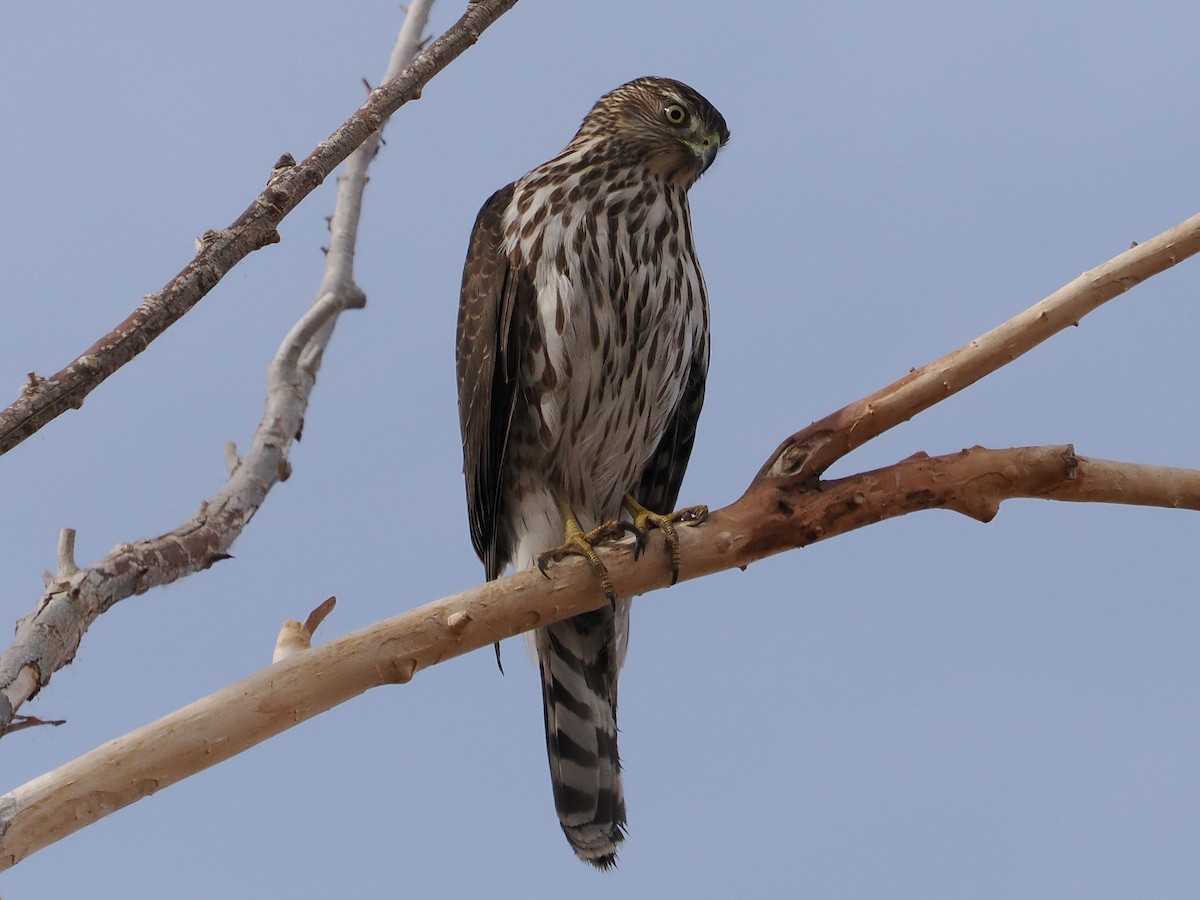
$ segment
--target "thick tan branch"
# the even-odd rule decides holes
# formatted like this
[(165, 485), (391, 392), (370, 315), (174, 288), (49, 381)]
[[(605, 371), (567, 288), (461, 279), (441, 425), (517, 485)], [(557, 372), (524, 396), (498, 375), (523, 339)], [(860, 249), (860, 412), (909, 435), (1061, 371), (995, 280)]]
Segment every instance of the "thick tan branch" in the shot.
[(909, 419), (1019, 357), (1066, 327), (1077, 324), (1085, 315), (1137, 284), (1200, 251), (1200, 213), (1148, 241), (1138, 245), (1070, 282), (1032, 307), (966, 345), (814, 423), (784, 441), (759, 472), (758, 478), (798, 475), (802, 477), (820, 476), (833, 462), (887, 430)]
[[(604, 603), (587, 564), (569, 563), (554, 566), (551, 581), (532, 571), (505, 578), (435, 602), (310, 649), (300, 649), (277, 664), (95, 750), (0, 797), (0, 867), (9, 867), (47, 844), (378, 685), (408, 682), (417, 671), (529, 629), (591, 609)], [(1134, 503), (1200, 509), (1200, 472), (1091, 460), (1076, 456), (1069, 445), (992, 451), (978, 448), (939, 458), (915, 457), (893, 466), (805, 489), (798, 478), (761, 481), (738, 502), (713, 514), (704, 526), (680, 529), (684, 579), (731, 568), (915, 510), (947, 507), (987, 521), (1003, 500), (1018, 497)], [(622, 597), (666, 587), (671, 575), (661, 539), (653, 538), (644, 558), (635, 562), (628, 547), (603, 551), (613, 584)]]
[(242, 214), (223, 231), (206, 233), (194, 258), (160, 292), (147, 296), (127, 318), (59, 372), (44, 378), (32, 373), (19, 398), (0, 413), (0, 455), (8, 451), (68, 409), (80, 407), (89, 392), (133, 358), (205, 296), (237, 263), (254, 251), (279, 240), (277, 225), (403, 104), (419, 97), (426, 82), (476, 41), (483, 31), (515, 4), (517, 0), (473, 0), (459, 21), (421, 54), (396, 77), (372, 92), (361, 108), (299, 164), (278, 166), (266, 188)]

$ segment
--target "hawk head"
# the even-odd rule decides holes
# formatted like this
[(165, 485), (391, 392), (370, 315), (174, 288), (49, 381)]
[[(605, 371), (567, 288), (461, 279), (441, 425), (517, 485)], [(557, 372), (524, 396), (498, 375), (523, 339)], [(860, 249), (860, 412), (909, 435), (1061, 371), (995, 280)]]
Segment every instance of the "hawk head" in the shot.
[(600, 98), (586, 117), (572, 144), (586, 143), (597, 145), (602, 156), (623, 166), (642, 165), (666, 179), (689, 188), (712, 163), (718, 151), (729, 139), (729, 132), (721, 113), (698, 92), (681, 82), (663, 77), (642, 77), (619, 87)]

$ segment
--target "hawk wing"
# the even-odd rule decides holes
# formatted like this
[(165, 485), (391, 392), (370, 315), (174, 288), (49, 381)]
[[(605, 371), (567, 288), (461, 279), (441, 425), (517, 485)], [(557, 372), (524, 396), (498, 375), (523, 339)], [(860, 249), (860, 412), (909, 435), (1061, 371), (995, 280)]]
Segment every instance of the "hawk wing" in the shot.
[(456, 356), (460, 419), (469, 520), (473, 546), (483, 562), (488, 580), (498, 577), (509, 560), (508, 538), (501, 524), (505, 458), (515, 401), (518, 364), (517, 329), (513, 327), (514, 309), (520, 304), (533, 302), (533, 287), (525, 268), (514, 267), (502, 252), (503, 218), (514, 192), (512, 183), (493, 194), (483, 206), (475, 222), (464, 267), (457, 327)]
[(698, 421), (703, 403), (709, 359), (709, 346), (706, 338), (692, 358), (682, 396), (671, 417), (655, 452), (643, 471), (634, 496), (641, 505), (654, 512), (667, 514), (675, 509), (682, 482), (694, 443)]

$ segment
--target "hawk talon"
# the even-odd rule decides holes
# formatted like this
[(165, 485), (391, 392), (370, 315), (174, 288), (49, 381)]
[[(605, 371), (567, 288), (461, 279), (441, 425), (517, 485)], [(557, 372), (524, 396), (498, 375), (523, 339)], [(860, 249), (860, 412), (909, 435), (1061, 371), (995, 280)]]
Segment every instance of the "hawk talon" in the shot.
[(639, 559), (643, 554), (646, 548), (647, 542), (647, 535), (645, 531), (637, 527), (636, 524), (623, 521), (620, 523), (623, 527), (624, 531), (630, 534), (634, 537), (634, 546), (633, 553), (635, 561)]
[(685, 524), (692, 528), (701, 524), (707, 519), (709, 511), (707, 506), (701, 505), (682, 508), (670, 514), (656, 514), (646, 509), (631, 496), (626, 496), (625, 505), (634, 518), (634, 526), (642, 536), (641, 544), (644, 546), (646, 534), (651, 526), (663, 532), (665, 542), (670, 556), (671, 576), (670, 585), (675, 585), (678, 580), (681, 564), (678, 535), (675, 528), (675, 524)]
[(566, 527), (564, 544), (538, 554), (535, 565), (544, 577), (549, 578), (548, 565), (553, 562), (559, 562), (569, 556), (580, 556), (586, 559), (599, 580), (604, 596), (609, 603), (615, 603), (616, 595), (605, 566), (595, 550), (598, 545), (620, 539), (630, 533), (635, 537), (635, 553), (644, 546), (645, 536), (632, 524), (617, 519), (606, 522), (589, 532), (584, 533), (573, 518), (568, 518)]

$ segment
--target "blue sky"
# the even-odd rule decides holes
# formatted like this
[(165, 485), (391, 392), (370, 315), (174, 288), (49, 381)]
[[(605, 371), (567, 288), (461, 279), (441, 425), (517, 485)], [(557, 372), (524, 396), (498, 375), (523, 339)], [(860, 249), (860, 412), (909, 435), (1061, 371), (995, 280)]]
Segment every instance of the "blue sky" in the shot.
[[(326, 636), (362, 626), (480, 581), (465, 522), (453, 375), (453, 337), (460, 272), (471, 222), (488, 193), (559, 151), (599, 94), (639, 74), (665, 74), (693, 84), (725, 114), (733, 140), (692, 194), (694, 229), (712, 300), (713, 354), (706, 409), (681, 503), (733, 502), (787, 434), (981, 334), (1089, 268), (1198, 212), (1195, 59), (1200, 20), (1186, 3), (827, 4), (522, 1), (392, 121), (368, 190), (356, 265), (368, 308), (344, 315), (327, 353), (290, 480), (276, 489), (224, 564), (179, 584), (122, 602), (91, 628), (77, 657), (26, 711), (70, 722), (0, 740), (5, 790), (267, 664), (279, 624), (337, 594)], [(945, 511), (920, 513), (637, 601), (620, 722), (631, 831), (616, 872), (599, 875), (573, 859), (552, 814), (536, 675), (514, 640), (503, 679), (486, 650), (431, 669), (403, 688), (381, 689), (87, 828), (0, 876), (5, 896), (192, 897), (462, 896), (1193, 897), (1200, 891), (1200, 735), (1195, 513), (1018, 500), (986, 526)], [(401, 17), (394, 3), (361, 3), (353, 11), (217, 0), (204, 4), (16, 4), (0, 15), (0, 107), (4, 115), (0, 401), (14, 399), (28, 371), (55, 372), (190, 260), (195, 236), (233, 221), (261, 187), (282, 151), (302, 157), (350, 113), (383, 70)], [(283, 223), (282, 242), (244, 261), (188, 316), (73, 411), (0, 460), (0, 601), (10, 622), (34, 605), (62, 526), (77, 528), (79, 562), (176, 526), (224, 481), (223, 443), (248, 441), (261, 413), (266, 364), (319, 281), (332, 180)], [(1200, 465), (1200, 421), (1194, 413), (1200, 262), (1190, 261), (1142, 285), (1002, 371), (852, 454), (829, 474), (846, 475), (923, 452), (1073, 442), (1084, 455), (1176, 466)], [(430, 28), (441, 33), (461, 7), (441, 0)]]

